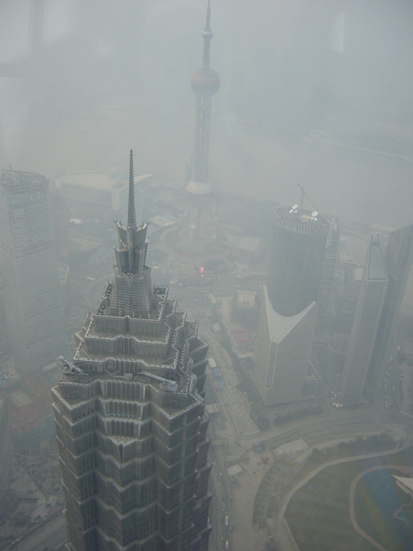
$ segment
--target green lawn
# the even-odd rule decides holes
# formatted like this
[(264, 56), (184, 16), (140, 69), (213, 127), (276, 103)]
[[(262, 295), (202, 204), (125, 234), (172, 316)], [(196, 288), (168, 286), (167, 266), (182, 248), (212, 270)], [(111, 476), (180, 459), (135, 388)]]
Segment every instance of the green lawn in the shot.
[[(376, 551), (376, 548), (359, 535), (352, 527), (349, 512), (349, 493), (352, 480), (361, 472), (373, 466), (383, 464), (413, 464), (412, 450), (391, 456), (387, 460), (381, 458), (377, 459), (349, 462), (331, 467), (323, 471), (311, 480), (292, 497), (286, 512), (286, 519), (301, 551)], [(361, 527), (373, 537), (367, 515), (360, 512), (366, 510), (366, 504), (362, 502), (369, 496), (368, 491), (356, 496), (356, 511), (362, 518), (356, 517)], [(374, 510), (370, 508), (374, 520)], [(392, 547), (396, 551), (400, 547)]]
[[(368, 473), (362, 477), (356, 487), (355, 502), (355, 510), (356, 518), (360, 528), (389, 551), (405, 551), (413, 548), (413, 538), (409, 534), (409, 529), (404, 523), (394, 519), (393, 514), (402, 504), (407, 505), (411, 503), (411, 498), (395, 484), (392, 474), (405, 476), (397, 470), (385, 469)], [(407, 520), (411, 521), (412, 508), (410, 506), (403, 515)]]

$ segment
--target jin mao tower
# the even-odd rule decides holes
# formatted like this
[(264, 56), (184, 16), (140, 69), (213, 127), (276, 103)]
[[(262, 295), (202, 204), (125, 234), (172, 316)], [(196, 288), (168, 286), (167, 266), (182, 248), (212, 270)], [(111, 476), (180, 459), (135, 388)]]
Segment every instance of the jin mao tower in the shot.
[(209, 442), (206, 436), (208, 420), (204, 411), (204, 389), (207, 346), (198, 336), (197, 323), (188, 320), (185, 313), (178, 311), (176, 302), (168, 298), (168, 288), (152, 286), (150, 269), (146, 264), (148, 244), (147, 224), (137, 225), (134, 205), (133, 164), (131, 151), (127, 227), (116, 221), (119, 244), (115, 251), (114, 283), (108, 283), (95, 309), (87, 317), (78, 338), (79, 342), (72, 364), (60, 357), (63, 371), (58, 385), (52, 389), (60, 464), (62, 468), (70, 551), (158, 551), (207, 551), (210, 528), (208, 521), (208, 509), (211, 496), (207, 487), (211, 467), (207, 460)]

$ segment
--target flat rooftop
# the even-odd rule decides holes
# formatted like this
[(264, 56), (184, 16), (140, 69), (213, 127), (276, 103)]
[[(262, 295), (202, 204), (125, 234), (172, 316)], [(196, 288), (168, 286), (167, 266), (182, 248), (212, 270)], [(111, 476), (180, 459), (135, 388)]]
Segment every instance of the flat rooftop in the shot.
[(65, 174), (62, 178), (56, 179), (56, 186), (59, 187), (63, 184), (68, 184), (83, 187), (87, 187), (99, 190), (107, 191), (111, 191), (120, 184), (117, 179), (112, 179), (108, 174), (95, 171), (91, 171), (89, 172), (72, 172)]
[(300, 222), (303, 224), (308, 224), (316, 226), (324, 225), (328, 224), (327, 219), (314, 210), (310, 211), (298, 208), (296, 204), (292, 206), (297, 208), (287, 207), (276, 208), (275, 214), (285, 219), (296, 222)]

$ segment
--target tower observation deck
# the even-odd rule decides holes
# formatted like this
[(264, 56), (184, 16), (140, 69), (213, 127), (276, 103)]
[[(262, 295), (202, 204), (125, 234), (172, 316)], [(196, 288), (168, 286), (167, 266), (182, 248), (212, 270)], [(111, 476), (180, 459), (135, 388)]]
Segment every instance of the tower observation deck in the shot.
[(211, 98), (219, 90), (220, 80), (218, 73), (210, 68), (210, 44), (213, 36), (210, 26), (210, 19), (211, 13), (210, 0), (208, 0), (206, 23), (202, 36), (204, 42), (203, 51), (203, 65), (191, 76), (191, 87), (196, 96), (195, 113), (194, 138), (192, 176), (186, 187), (188, 198), (191, 205), (191, 242), (195, 241), (199, 234), (199, 210), (211, 199), (213, 192), (213, 187), (208, 178), (208, 163), (211, 113)]

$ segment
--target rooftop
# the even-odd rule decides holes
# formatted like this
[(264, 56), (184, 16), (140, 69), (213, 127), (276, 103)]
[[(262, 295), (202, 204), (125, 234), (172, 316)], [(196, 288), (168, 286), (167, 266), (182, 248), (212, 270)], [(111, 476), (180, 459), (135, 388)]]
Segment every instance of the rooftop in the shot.
[[(67, 184), (98, 189), (106, 191), (111, 191), (115, 187), (117, 187), (119, 181), (117, 179), (113, 179), (107, 174), (94, 171), (88, 172), (72, 172), (65, 174), (62, 178), (56, 179), (56, 184), (58, 188), (63, 184)], [(126, 185), (125, 181), (124, 185)]]
[(291, 208), (287, 207), (276, 208), (276, 214), (284, 219), (291, 220), (289, 221), (299, 222), (306, 225), (309, 224), (313, 226), (327, 225), (328, 223), (327, 219), (316, 211), (309, 211), (299, 208), (298, 209), (298, 205), (293, 205)]
[(409, 495), (413, 495), (413, 478), (405, 477), (404, 477), (393, 475), (393, 476), (399, 484), (400, 488), (402, 488), (405, 492), (411, 494)]
[(30, 187), (31, 192), (36, 189), (39, 190), (43, 190), (48, 189), (48, 180), (43, 176), (35, 173), (20, 171), (12, 171), (2, 170), (0, 182), (1, 186), (9, 193), (17, 194), (27, 192)]

